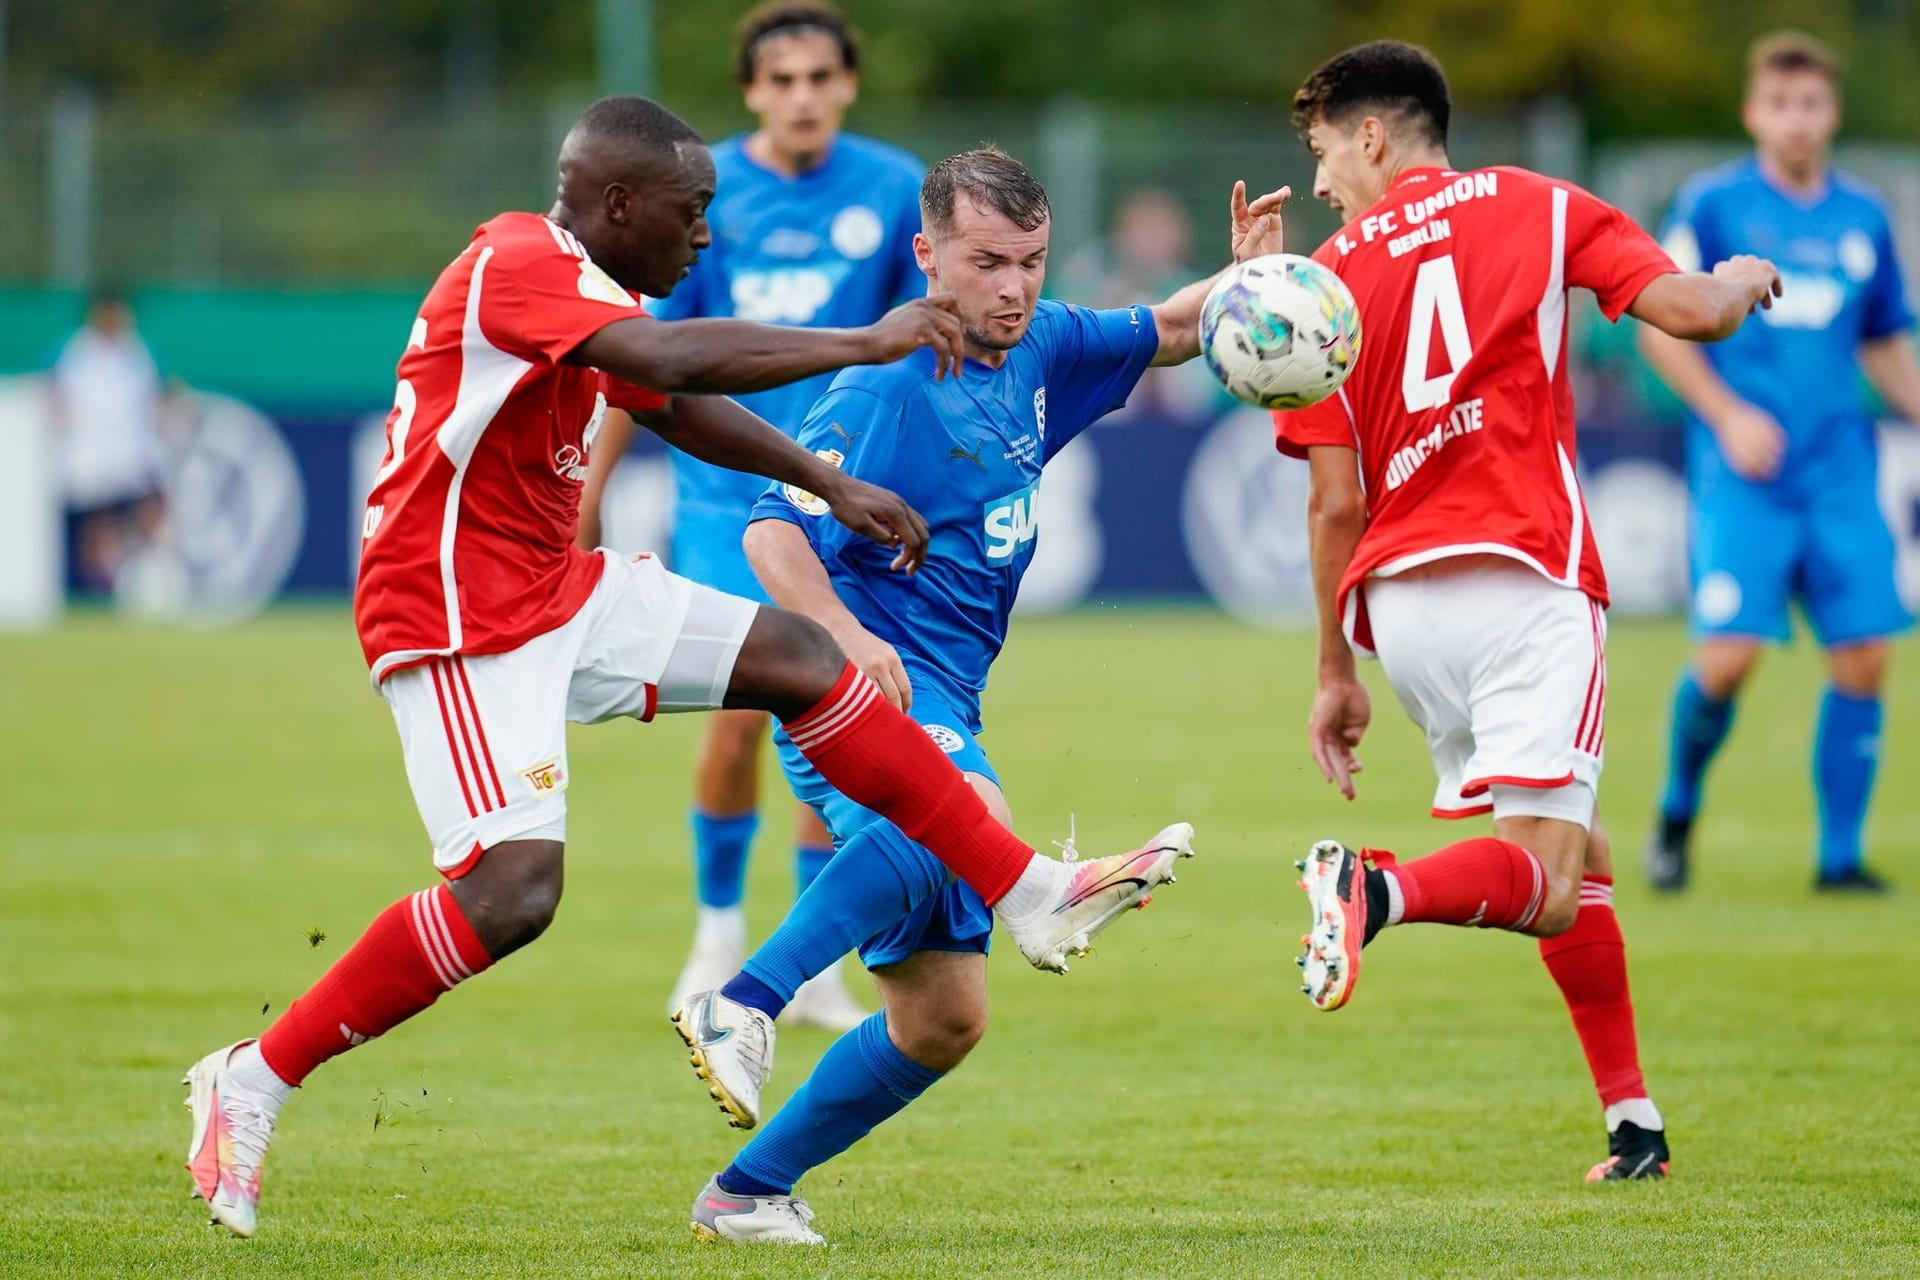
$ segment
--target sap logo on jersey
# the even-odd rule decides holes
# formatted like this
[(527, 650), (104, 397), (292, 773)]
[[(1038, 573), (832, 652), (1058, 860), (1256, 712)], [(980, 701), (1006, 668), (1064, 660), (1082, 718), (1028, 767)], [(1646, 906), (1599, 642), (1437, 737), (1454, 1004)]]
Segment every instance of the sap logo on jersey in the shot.
[(995, 500), (984, 507), (985, 550), (988, 561), (1005, 561), (1012, 558), (1021, 546), (1032, 542), (1037, 532), (1037, 495), (1039, 485), (1038, 481), (1024, 489)]
[(761, 323), (798, 325), (808, 323), (832, 297), (835, 283), (827, 273), (810, 267), (757, 272), (741, 272), (732, 282), (731, 295), (736, 317)]
[(1762, 322), (1770, 327), (1818, 330), (1829, 326), (1846, 303), (1846, 291), (1842, 283), (1831, 276), (1810, 274), (1784, 270), (1782, 274), (1782, 295), (1774, 300), (1772, 307), (1758, 313)]

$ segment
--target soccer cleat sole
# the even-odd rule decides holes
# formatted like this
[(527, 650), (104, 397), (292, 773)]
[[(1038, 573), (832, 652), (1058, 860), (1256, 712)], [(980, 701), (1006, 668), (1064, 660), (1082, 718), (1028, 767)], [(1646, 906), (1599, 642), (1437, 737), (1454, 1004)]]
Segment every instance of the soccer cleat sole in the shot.
[(1640, 1167), (1625, 1173), (1615, 1175), (1612, 1170), (1624, 1161), (1622, 1157), (1612, 1156), (1589, 1169), (1585, 1177), (1585, 1182), (1592, 1183), (1615, 1181), (1662, 1181), (1669, 1177), (1670, 1161), (1658, 1161), (1654, 1153), (1648, 1153)]
[(690, 1226), (691, 1232), (697, 1240), (703, 1243), (718, 1243), (723, 1242), (723, 1237), (717, 1231), (698, 1222), (692, 1222)]
[(683, 1025), (680, 1010), (669, 1016), (674, 1028), (688, 1048), (690, 1064), (699, 1078), (706, 1083), (709, 1096), (727, 1119), (730, 1126), (742, 1130), (751, 1130), (757, 1125), (757, 1117), (741, 1105), (718, 1081), (710, 1069), (705, 1056), (693, 1034)]
[(1345, 904), (1339, 896), (1337, 879), (1345, 859), (1359, 857), (1337, 841), (1325, 840), (1314, 843), (1306, 859), (1295, 863), (1303, 875), (1297, 886), (1307, 894), (1314, 917), (1308, 934), (1301, 937), (1305, 953), (1295, 961), (1302, 972), (1302, 991), (1322, 1013), (1337, 1010), (1349, 1001), (1357, 984), (1358, 948), (1348, 946), (1350, 923), (1346, 918)]

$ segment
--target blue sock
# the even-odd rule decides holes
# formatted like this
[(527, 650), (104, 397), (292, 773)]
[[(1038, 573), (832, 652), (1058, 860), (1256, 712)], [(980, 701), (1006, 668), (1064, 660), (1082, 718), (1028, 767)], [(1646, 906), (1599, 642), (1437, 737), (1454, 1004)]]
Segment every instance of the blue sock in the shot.
[(946, 867), (887, 820), (875, 820), (847, 841), (793, 906), (776, 930), (745, 962), (742, 975), (752, 977), (777, 994), (784, 1005), (803, 982), (832, 966), (838, 959), (898, 921), (949, 879)]
[(1698, 809), (1701, 783), (1708, 765), (1724, 741), (1733, 721), (1734, 701), (1712, 701), (1701, 688), (1691, 670), (1686, 671), (1675, 692), (1672, 710), (1667, 784), (1661, 808), (1665, 819), (1691, 819)]
[(736, 1195), (788, 1195), (803, 1174), (851, 1147), (875, 1127), (922, 1094), (944, 1074), (913, 1061), (891, 1043), (883, 1012), (874, 1014), (833, 1043), (804, 1083), (740, 1152), (719, 1178), (721, 1189)]
[(751, 812), (731, 817), (714, 817), (695, 810), (689, 818), (693, 834), (697, 896), (700, 904), (707, 907), (724, 908), (738, 906), (743, 898), (748, 852), (759, 823), (758, 813)]
[(1861, 834), (1877, 768), (1883, 705), (1878, 697), (1857, 697), (1829, 687), (1822, 699), (1814, 752), (1814, 776), (1819, 814), (1819, 873), (1825, 877), (1839, 876), (1858, 867), (1862, 860)]
[(802, 895), (825, 868), (835, 852), (831, 845), (823, 846), (797, 845), (795, 853), (796, 900)]

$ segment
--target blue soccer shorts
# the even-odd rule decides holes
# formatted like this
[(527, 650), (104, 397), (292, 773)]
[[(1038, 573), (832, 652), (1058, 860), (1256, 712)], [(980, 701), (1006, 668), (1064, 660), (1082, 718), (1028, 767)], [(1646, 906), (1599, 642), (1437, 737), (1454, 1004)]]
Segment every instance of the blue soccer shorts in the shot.
[(717, 590), (764, 604), (772, 603), (752, 570), (741, 544), (749, 521), (750, 505), (735, 509), (704, 504), (687, 504), (677, 507), (671, 545), (671, 566), (674, 572)]
[(1697, 637), (1740, 636), (1784, 642), (1790, 638), (1789, 604), (1798, 599), (1820, 644), (1829, 647), (1872, 640), (1904, 632), (1914, 623), (1897, 592), (1894, 543), (1869, 480), (1807, 501), (1796, 501), (1755, 485), (1726, 482), (1695, 498), (1691, 517), (1692, 623)]
[[(869, 970), (898, 962), (920, 951), (987, 953), (993, 924), (992, 911), (972, 888), (952, 879), (922, 902), (906, 918), (865, 942), (859, 949), (862, 962)], [(879, 815), (842, 795), (827, 783), (780, 730), (774, 734), (781, 765), (796, 796), (819, 813), (833, 837), (836, 851), (868, 824), (882, 820)], [(928, 689), (916, 688), (909, 713), (962, 772), (982, 775), (998, 785), (1000, 781), (964, 718)]]

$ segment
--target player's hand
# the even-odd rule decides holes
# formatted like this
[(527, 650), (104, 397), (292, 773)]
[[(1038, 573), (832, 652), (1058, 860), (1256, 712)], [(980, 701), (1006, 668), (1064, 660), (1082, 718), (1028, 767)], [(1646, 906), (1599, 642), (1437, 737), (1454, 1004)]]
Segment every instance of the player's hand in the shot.
[(1715, 265), (1711, 274), (1746, 293), (1750, 299), (1749, 310), (1756, 306), (1762, 309), (1770, 309), (1773, 298), (1782, 295), (1783, 284), (1779, 271), (1771, 261), (1752, 255), (1735, 255)]
[(1310, 752), (1324, 777), (1336, 785), (1348, 800), (1355, 798), (1353, 775), (1362, 771), (1363, 765), (1354, 753), (1370, 721), (1370, 697), (1365, 687), (1356, 678), (1323, 681), (1316, 694), (1308, 724)]
[(1259, 197), (1249, 204), (1244, 180), (1235, 182), (1230, 199), (1230, 243), (1233, 261), (1239, 263), (1258, 256), (1282, 252), (1284, 248), (1281, 208), (1291, 195), (1290, 187), (1284, 186)]
[(1768, 481), (1777, 474), (1786, 449), (1786, 433), (1770, 414), (1752, 405), (1744, 403), (1716, 416), (1711, 427), (1723, 455), (1737, 474), (1750, 481)]
[(896, 571), (915, 572), (925, 560), (929, 535), (924, 519), (899, 494), (836, 471), (831, 482), (818, 495), (827, 501), (835, 519), (852, 531), (897, 551), (890, 567)]
[(873, 343), (874, 363), (888, 363), (905, 357), (923, 347), (932, 348), (936, 358), (936, 379), (959, 371), (964, 355), (964, 331), (956, 298), (949, 293), (910, 301), (894, 308), (865, 330)]
[(856, 623), (844, 630), (834, 632), (834, 638), (850, 662), (875, 682), (888, 701), (903, 713), (911, 710), (912, 692), (909, 679), (895, 648)]

